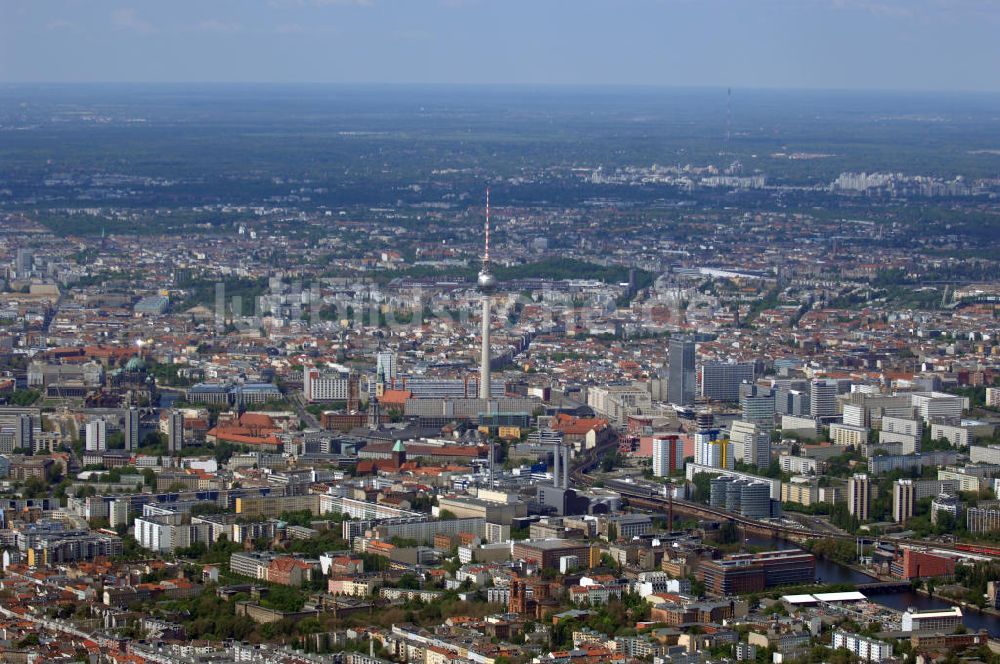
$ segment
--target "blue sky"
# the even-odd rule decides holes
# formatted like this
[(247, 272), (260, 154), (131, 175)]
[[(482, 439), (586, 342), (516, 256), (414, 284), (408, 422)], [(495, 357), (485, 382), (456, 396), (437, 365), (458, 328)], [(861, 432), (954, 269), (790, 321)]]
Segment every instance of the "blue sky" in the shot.
[(1000, 0), (147, 0), (0, 0), (0, 82), (174, 81), (583, 84), (1000, 91)]

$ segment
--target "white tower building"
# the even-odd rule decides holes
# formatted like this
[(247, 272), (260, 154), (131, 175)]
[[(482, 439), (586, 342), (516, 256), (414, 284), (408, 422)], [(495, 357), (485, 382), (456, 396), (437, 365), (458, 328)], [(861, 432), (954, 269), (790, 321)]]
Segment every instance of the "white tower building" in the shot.
[(86, 428), (86, 440), (85, 447), (86, 451), (91, 452), (103, 451), (107, 449), (106, 442), (106, 422), (102, 419), (94, 419), (87, 423)]

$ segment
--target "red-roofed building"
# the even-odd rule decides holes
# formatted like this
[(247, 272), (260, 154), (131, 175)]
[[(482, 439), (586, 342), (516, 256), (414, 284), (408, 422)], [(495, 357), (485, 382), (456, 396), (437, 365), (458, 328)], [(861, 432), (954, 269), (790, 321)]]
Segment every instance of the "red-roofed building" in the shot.
[(236, 420), (225, 423), (220, 422), (219, 425), (207, 431), (205, 440), (210, 443), (226, 442), (231, 444), (257, 448), (267, 451), (280, 451), (283, 445), (278, 436), (283, 430), (275, 424), (271, 417), (264, 414), (246, 412)]
[(268, 566), (267, 573), (267, 578), (269, 582), (287, 586), (298, 587), (311, 579), (311, 566), (303, 561), (294, 558), (282, 556), (273, 559)]
[(378, 400), (381, 407), (387, 409), (403, 410), (408, 399), (412, 398), (412, 392), (409, 390), (402, 390), (390, 389), (384, 391), (382, 395)]
[(559, 412), (550, 424), (550, 428), (563, 434), (565, 441), (569, 443), (579, 443), (585, 448), (592, 448), (603, 442), (609, 437), (614, 435), (613, 429), (609, 425), (609, 420), (602, 418), (585, 418), (577, 417)]

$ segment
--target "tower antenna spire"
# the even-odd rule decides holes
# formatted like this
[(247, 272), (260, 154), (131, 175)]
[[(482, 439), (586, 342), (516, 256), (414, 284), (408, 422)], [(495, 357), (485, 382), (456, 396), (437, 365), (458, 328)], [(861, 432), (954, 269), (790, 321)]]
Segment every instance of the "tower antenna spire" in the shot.
[(490, 233), (491, 229), (490, 218), (490, 190), (487, 186), (486, 193), (485, 218), (485, 250), (483, 259), (484, 269), (488, 269), (490, 261)]

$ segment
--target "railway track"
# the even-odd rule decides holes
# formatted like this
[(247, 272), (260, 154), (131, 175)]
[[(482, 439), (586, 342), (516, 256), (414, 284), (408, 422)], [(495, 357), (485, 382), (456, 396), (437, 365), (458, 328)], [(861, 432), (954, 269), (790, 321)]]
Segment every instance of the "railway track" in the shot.
[[(820, 535), (805, 529), (749, 518), (710, 506), (681, 499), (670, 499), (652, 493), (651, 489), (615, 482), (609, 489), (616, 491), (634, 505), (640, 505), (659, 511), (667, 511), (672, 501), (673, 510), (696, 514), (704, 518), (733, 521), (744, 526), (771, 533), (775, 536), (789, 539)], [(916, 547), (924, 547), (966, 554), (970, 553), (1000, 559), (1000, 548), (963, 543), (949, 544), (909, 539), (892, 539), (893, 543)], [(574, 484), (591, 487), (599, 480), (589, 474), (596, 466), (603, 454), (613, 448), (609, 443), (583, 454), (571, 473)], [(857, 542), (858, 536), (834, 533), (822, 533), (821, 538)], [(865, 542), (874, 542), (876, 538), (862, 537)]]

